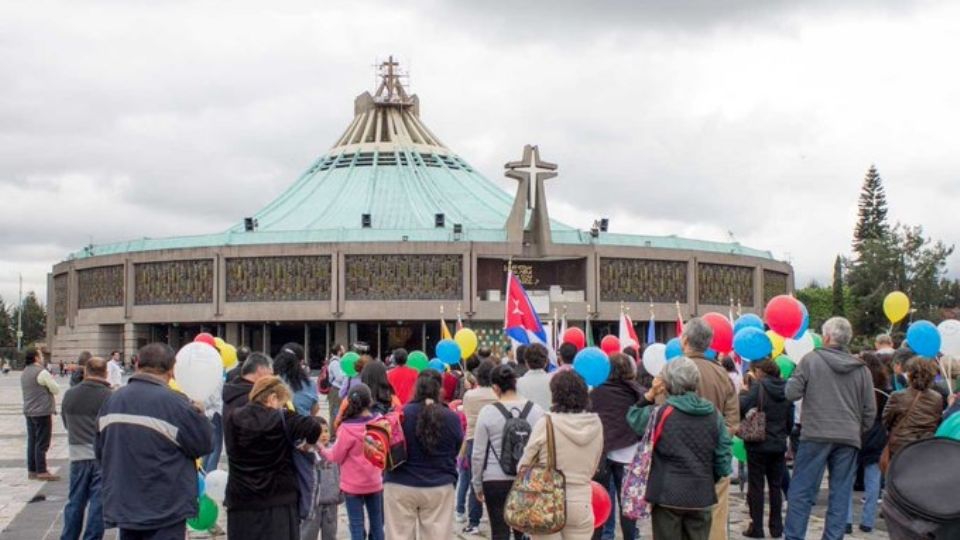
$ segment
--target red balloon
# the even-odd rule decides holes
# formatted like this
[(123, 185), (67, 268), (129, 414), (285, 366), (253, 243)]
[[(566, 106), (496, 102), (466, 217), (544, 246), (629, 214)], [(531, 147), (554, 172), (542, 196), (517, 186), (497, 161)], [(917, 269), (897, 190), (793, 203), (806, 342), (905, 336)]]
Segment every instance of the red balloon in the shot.
[(215, 339), (213, 335), (209, 333), (204, 332), (199, 334), (195, 337), (194, 342), (206, 343), (212, 347), (216, 348), (216, 344)]
[(782, 336), (795, 336), (803, 324), (803, 309), (798, 301), (794, 298), (788, 295), (779, 295), (770, 300), (765, 309), (764, 315), (766, 324), (775, 332)]
[(713, 339), (710, 348), (719, 353), (729, 353), (733, 348), (733, 325), (725, 316), (715, 312), (704, 314), (702, 318), (713, 329)]
[(609, 356), (621, 352), (622, 349), (620, 341), (618, 337), (613, 335), (606, 335), (601, 341), (600, 347), (602, 351)]
[(574, 344), (578, 351), (583, 349), (586, 344), (586, 338), (583, 330), (578, 327), (569, 327), (564, 333), (562, 337), (562, 342)]
[(607, 520), (611, 514), (612, 506), (608, 490), (596, 481), (591, 481), (592, 501), (592, 506), (595, 525), (595, 529), (603, 525)]

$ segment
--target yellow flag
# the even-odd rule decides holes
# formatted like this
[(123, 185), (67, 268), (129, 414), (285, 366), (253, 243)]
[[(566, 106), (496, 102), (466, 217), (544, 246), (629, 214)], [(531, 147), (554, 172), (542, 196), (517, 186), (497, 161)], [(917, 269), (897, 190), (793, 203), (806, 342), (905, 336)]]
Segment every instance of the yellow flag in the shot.
[(448, 328), (444, 320), (441, 318), (440, 323), (441, 321), (441, 339), (454, 339)]

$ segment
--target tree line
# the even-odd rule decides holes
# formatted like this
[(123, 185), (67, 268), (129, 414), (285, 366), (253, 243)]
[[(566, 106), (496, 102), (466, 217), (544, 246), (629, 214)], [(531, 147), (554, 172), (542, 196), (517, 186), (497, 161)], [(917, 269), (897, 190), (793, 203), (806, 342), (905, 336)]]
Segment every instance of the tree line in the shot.
[(23, 334), (22, 343), (24, 347), (40, 342), (44, 342), (46, 337), (46, 311), (34, 292), (30, 291), (24, 296), (22, 305), (8, 304), (0, 296), (0, 348), (7, 349), (17, 347), (17, 322), (22, 308), (22, 328)]

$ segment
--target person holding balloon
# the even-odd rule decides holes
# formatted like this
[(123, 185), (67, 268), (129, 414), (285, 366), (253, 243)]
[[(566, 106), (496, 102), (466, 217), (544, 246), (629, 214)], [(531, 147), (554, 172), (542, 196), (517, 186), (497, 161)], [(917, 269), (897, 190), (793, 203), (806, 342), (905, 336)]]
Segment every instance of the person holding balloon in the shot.
[[(944, 408), (942, 396), (932, 388), (937, 372), (937, 361), (915, 355), (906, 365), (906, 374), (910, 385), (907, 389), (893, 393), (885, 405), (882, 415), (883, 423), (890, 434), (886, 452), (888, 461), (905, 445), (916, 440), (932, 437), (940, 423)], [(885, 468), (885, 463), (881, 463), (881, 468)]]
[(745, 416), (752, 411), (765, 414), (765, 427), (762, 441), (745, 441), (747, 456), (748, 490), (747, 499), (751, 520), (749, 527), (742, 535), (749, 538), (763, 538), (764, 492), (764, 478), (769, 490), (770, 509), (768, 525), (771, 536), (778, 539), (783, 533), (782, 508), (783, 504), (782, 483), (786, 463), (787, 439), (793, 428), (793, 404), (786, 400), (785, 390), (786, 382), (781, 376), (780, 367), (768, 357), (751, 361), (749, 368), (752, 375), (750, 385), (740, 397), (740, 411)]
[(412, 397), (419, 371), (407, 365), (408, 353), (406, 349), (400, 348), (393, 351), (393, 359), (395, 367), (389, 370), (387, 377), (391, 386), (401, 405), (405, 405)]
[[(685, 357), (679, 357), (666, 364), (642, 400), (628, 410), (627, 421), (636, 433), (643, 434), (652, 418), (658, 423), (652, 428), (661, 435), (655, 439), (644, 499), (651, 505), (653, 540), (707, 540), (711, 537), (712, 509), (719, 501), (714, 485), (731, 474), (731, 440), (723, 419), (714, 404), (698, 395), (700, 384), (700, 371), (694, 361)], [(686, 336), (688, 323), (684, 330)]]

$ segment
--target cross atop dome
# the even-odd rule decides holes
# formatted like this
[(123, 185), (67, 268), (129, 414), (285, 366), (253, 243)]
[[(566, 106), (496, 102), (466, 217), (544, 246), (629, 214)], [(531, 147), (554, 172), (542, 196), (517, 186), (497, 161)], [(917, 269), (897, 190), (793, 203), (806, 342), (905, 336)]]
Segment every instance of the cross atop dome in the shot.
[[(521, 160), (505, 163), (505, 176), (519, 181), (517, 192), (512, 209), (506, 225), (508, 241), (521, 243), (525, 245), (534, 245), (541, 249), (551, 243), (551, 232), (543, 181), (558, 176), (557, 164), (541, 161), (538, 146), (528, 144), (524, 147)], [(532, 210), (529, 225), (526, 224), (527, 210)]]
[(407, 94), (401, 79), (408, 77), (409, 74), (399, 71), (399, 62), (395, 61), (392, 55), (387, 60), (378, 65), (378, 75), (381, 81), (374, 95), (374, 101), (379, 104), (390, 104), (402, 106), (408, 106), (414, 103), (413, 99)]

